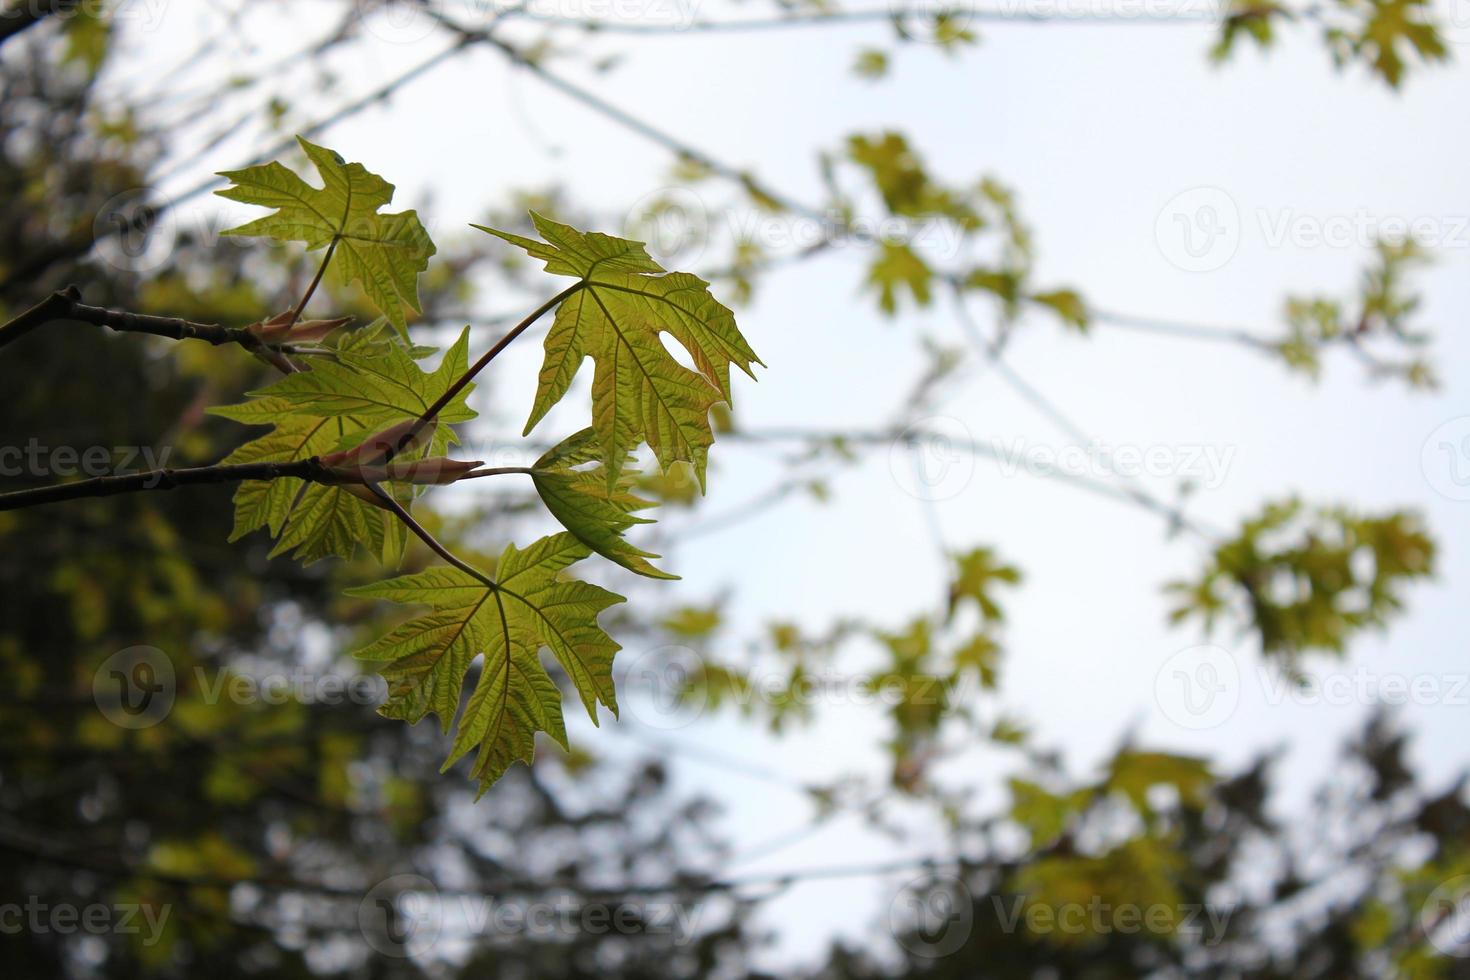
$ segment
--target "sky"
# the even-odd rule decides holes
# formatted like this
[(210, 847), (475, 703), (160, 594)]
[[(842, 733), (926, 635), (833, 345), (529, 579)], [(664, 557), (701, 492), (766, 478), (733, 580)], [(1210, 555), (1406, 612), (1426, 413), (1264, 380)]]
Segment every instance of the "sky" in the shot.
[[(1343, 660), (1308, 660), (1325, 693), (1313, 699), (1289, 692), (1247, 638), (1169, 627), (1161, 584), (1199, 569), (1206, 547), (1188, 536), (1169, 538), (1159, 516), (989, 458), (942, 452), (924, 461), (938, 482), (917, 495), (908, 449), (881, 447), (833, 475), (826, 504), (798, 495), (750, 520), (678, 541), (668, 560), (683, 580), (658, 587), (671, 606), (727, 593), (731, 650), (775, 617), (817, 629), (853, 613), (896, 627), (941, 600), (946, 579), (941, 550), (990, 545), (1025, 570), (1025, 583), (1007, 595), (1003, 703), (1084, 775), (1124, 737), (1237, 765), (1267, 749), (1290, 746), (1276, 773), (1285, 810), (1303, 805), (1386, 684), (1417, 683), (1418, 694), (1398, 711), (1415, 735), (1410, 754), (1438, 782), (1465, 766), (1470, 722), (1464, 611), (1470, 576), (1470, 342), (1462, 325), (1470, 306), (1470, 198), (1463, 170), (1470, 139), (1470, 1), (1444, 5), (1459, 63), (1413, 72), (1397, 93), (1355, 68), (1337, 72), (1313, 28), (1290, 28), (1267, 58), (1247, 48), (1224, 67), (1209, 63), (1210, 25), (1148, 22), (975, 23), (981, 44), (951, 56), (926, 43), (896, 44), (886, 23), (719, 35), (598, 36), (588, 50), (621, 59), (610, 73), (553, 62), (570, 79), (802, 201), (821, 198), (816, 152), (840, 148), (848, 133), (902, 129), (934, 173), (955, 184), (991, 174), (1013, 187), (1038, 243), (1037, 282), (1075, 286), (1099, 310), (1277, 334), (1287, 294), (1352, 294), (1379, 227), (1411, 221), (1433, 241), (1433, 265), (1416, 276), (1442, 387), (1428, 394), (1370, 381), (1350, 357), (1331, 356), (1317, 384), (1242, 346), (1148, 334), (1100, 323), (1083, 338), (1040, 316), (1023, 319), (1006, 354), (1010, 366), (1102, 447), (1160, 461), (1142, 485), (1170, 501), (1181, 473), (1198, 477), (1186, 511), (1207, 528), (1231, 528), (1266, 501), (1293, 495), (1372, 511), (1416, 507), (1442, 545), (1435, 581), (1416, 586), (1388, 634), (1361, 636)], [(613, 222), (668, 185), (669, 153), (482, 50), (452, 60), (318, 138), (397, 183), (400, 203), (422, 206), (437, 237), (504, 204), (508, 190), (564, 183), (577, 203)], [(863, 252), (845, 247), (769, 275), (738, 322), (768, 367), (735, 385), (742, 426), (869, 429), (885, 426), (922, 365), (919, 336), (962, 347), (966, 338), (945, 306), (884, 319), (861, 291)], [(634, 703), (612, 737), (576, 723), (572, 736), (608, 753), (641, 751), (650, 737), (678, 743), (677, 778), (725, 806), (721, 828), (739, 854), (809, 823), (810, 805), (782, 782), (825, 781), (855, 770), (883, 779), (882, 722), (873, 711), (829, 703), (811, 728), (773, 739), (737, 719), (700, 716), (681, 728)], [(768, 908), (773, 964), (815, 958), (834, 935), (860, 941), (880, 930), (900, 879), (804, 883)], [(1058, 454), (1078, 445), (995, 371), (977, 366), (948, 392), (927, 426), (1001, 451)], [(943, 851), (934, 823), (908, 813), (914, 836), (898, 844), (847, 818), (731, 869), (741, 875)], [(220, 23), (213, 4), (145, 4), (114, 76), (147, 89), (162, 50), (180, 58)], [(263, 4), (192, 77), (273, 61), (306, 41), (334, 4)], [(341, 99), (369, 90), (438, 49), (419, 24), (378, 20), (365, 45), (338, 62)], [(717, 442), (706, 508), (683, 524), (741, 509), (780, 476), (770, 447)], [(753, 15), (756, 7), (671, 0), (567, 2), (557, 10), (654, 23)], [(977, 806), (999, 808), (1015, 760), (981, 744), (943, 763), (945, 779), (975, 788)], [(540, 350), (514, 347), (479, 397), (516, 432)], [(262, 139), (248, 122), (168, 182), (175, 193), (254, 154)], [(730, 227), (729, 190), (716, 182), (683, 199), (715, 229)], [(854, 77), (850, 64), (865, 45), (891, 49), (891, 75), (877, 84)], [(174, 218), (217, 228), (231, 206), (197, 197)], [(584, 425), (585, 402), (570, 398), (537, 431), (546, 436)], [(1204, 680), (1220, 697), (1200, 713), (1181, 700)], [(487, 311), (520, 309), (524, 296), (483, 296)], [(700, 763), (699, 752), (740, 761), (752, 775)], [(775, 221), (757, 229), (773, 248), (793, 226)], [(878, 650), (857, 646), (844, 662), (858, 668)], [(286, 85), (306, 98), (308, 72)]]

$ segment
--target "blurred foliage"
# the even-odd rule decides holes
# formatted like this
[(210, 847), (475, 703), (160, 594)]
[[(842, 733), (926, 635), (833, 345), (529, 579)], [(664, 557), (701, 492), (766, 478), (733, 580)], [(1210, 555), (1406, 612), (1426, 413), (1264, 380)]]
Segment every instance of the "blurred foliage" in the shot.
[[(1380, 242), (1376, 245), (1377, 264), (1364, 272), (1360, 292), (1353, 307), (1329, 297), (1290, 297), (1286, 303), (1285, 313), (1290, 336), (1274, 346), (1276, 351), (1290, 367), (1316, 379), (1320, 376), (1322, 352), (1335, 345), (1345, 346), (1364, 361), (1375, 378), (1397, 378), (1414, 389), (1431, 389), (1438, 385), (1432, 366), (1425, 357), (1415, 352), (1427, 345), (1429, 335), (1412, 329), (1406, 321), (1417, 311), (1421, 298), (1404, 290), (1408, 270), (1427, 261), (1425, 253), (1411, 240), (1396, 243)], [(1375, 346), (1387, 346), (1406, 352), (1407, 356), (1391, 360), (1375, 352)]]
[[(766, 942), (751, 918), (801, 874), (741, 888), (710, 876), (730, 856), (715, 838), (715, 813), (671, 785), (667, 764), (552, 750), (507, 776), (473, 809), (473, 790), (436, 774), (450, 741), (428, 727), (385, 723), (370, 710), (382, 694), (342, 652), (381, 631), (375, 614), (335, 596), (377, 574), (368, 557), (296, 566), (255, 533), (226, 546), (233, 518), (227, 494), (204, 490), (114, 497), (0, 515), (0, 666), (8, 680), (0, 722), (0, 905), (18, 896), (55, 905), (137, 903), (163, 925), (161, 935), (30, 930), (5, 937), (6, 975), (30, 977), (613, 977), (755, 976)], [(1470, 977), (1452, 883), (1470, 870), (1464, 782), (1431, 790), (1407, 754), (1408, 736), (1377, 717), (1307, 807), (1274, 798), (1271, 758), (1234, 771), (1200, 757), (1124, 742), (1087, 778), (1073, 779), (1002, 700), (1004, 600), (1022, 574), (984, 546), (954, 556), (932, 609), (889, 623), (844, 618), (821, 632), (785, 619), (769, 622), (743, 658), (731, 652), (737, 624), (724, 598), (620, 617), (610, 632), (699, 651), (680, 693), (791, 735), (818, 719), (811, 693), (835, 682), (862, 699), (887, 758), (874, 784), (833, 772), (797, 789), (815, 830), (844, 815), (903, 840), (902, 807), (924, 806), (942, 817), (954, 861), (895, 903), (894, 938), (833, 947), (814, 977)], [(93, 245), (99, 235), (141, 240), (165, 212), (149, 187), (168, 136), (93, 86), (112, 48), (113, 24), (98, 5), (5, 42), (0, 107), (0, 320), (73, 280), (93, 303), (222, 323), (252, 323), (300, 297), (317, 263), (287, 249), (251, 250), (180, 227), (167, 263), (155, 268)], [(213, 462), (239, 442), (239, 431), (203, 411), (276, 379), (248, 354), (59, 325), (4, 351), (0, 446), (101, 447), (122, 467), (125, 451), (177, 465)], [(1316, 650), (1341, 654), (1357, 632), (1389, 622), (1408, 584), (1431, 573), (1436, 547), (1410, 513), (1369, 516), (1292, 501), (1270, 506), (1212, 549), (1199, 581), (1176, 584), (1177, 618), (1253, 632), (1268, 657), (1294, 668)], [(957, 184), (932, 173), (902, 133), (857, 134), (821, 170), (839, 233), (865, 214), (854, 199), (961, 243), (952, 253), (904, 234), (871, 242), (867, 286), (890, 315), (952, 294), (989, 297), (1003, 326), (1034, 306), (1080, 332), (1100, 322), (1078, 291), (1033, 283), (1034, 244), (1009, 190), (993, 179)], [(1314, 375), (1328, 346), (1373, 347), (1374, 370), (1426, 385), (1428, 362), (1386, 359), (1377, 350), (1418, 346), (1403, 278), (1414, 250), (1385, 246), (1358, 299), (1292, 298), (1280, 357)], [(1322, 21), (1332, 51), (1399, 87), (1411, 65), (1445, 55), (1422, 3), (1392, 0), (1302, 11), (1295, 19)], [(447, 904), (467, 899), (515, 908), (556, 895), (576, 914), (627, 914), (629, 929), (470, 930), (446, 918), (436, 957), (403, 957), (419, 895), (404, 875), (421, 875)], [(420, 281), (420, 338), (485, 320), (471, 306), (481, 274), (529, 291), (533, 270), (509, 250), (449, 241)], [(93, 687), (112, 654), (142, 643), (160, 650), (176, 673), (177, 697), (166, 723), (129, 731), (98, 714)], [(426, 519), (435, 531), (492, 554), (523, 529), (536, 500), (529, 491)], [(893, 13), (898, 41), (933, 40), (949, 55), (977, 41), (963, 10)], [(1245, 35), (1266, 47), (1290, 14), (1275, 5), (1236, 6), (1222, 26), (1222, 57)], [(719, 286), (744, 301), (781, 256), (737, 239)], [(526, 209), (593, 224), (555, 188), (517, 194), (489, 223), (527, 233)], [(697, 507), (699, 480), (682, 465), (636, 478), (634, 490), (662, 502)], [(278, 132), (301, 126), (304, 106), (333, 85), (327, 68), (309, 84), (265, 100)], [(301, 672), (323, 689), (369, 690), (371, 697), (265, 700), (255, 684)], [(1012, 771), (1001, 802), (954, 788), (954, 771), (971, 786), (976, 747)], [(852, 465), (865, 447), (860, 434), (831, 433), (789, 462)], [(967, 363), (951, 349), (930, 345), (931, 375), (915, 390), (914, 409)], [(376, 315), (356, 289), (329, 282), (317, 304), (370, 323)], [(787, 208), (781, 196), (742, 171), (739, 200), (766, 214)], [(872, 82), (898, 71), (896, 51), (866, 48), (855, 69)], [(672, 904), (699, 916), (693, 936), (653, 928), (654, 913)], [(680, 155), (677, 181), (710, 181), (713, 162)], [(576, 55), (548, 42), (520, 54), (528, 66)], [(402, 559), (416, 573), (430, 557), (413, 544)], [(362, 36), (351, 17), (329, 46)], [(28, 486), (64, 473), (30, 474), (0, 489)], [(828, 481), (802, 475), (799, 485), (826, 495)], [(952, 920), (968, 925), (941, 956)]]
[(1400, 511), (1379, 517), (1360, 516), (1344, 508), (1310, 508), (1297, 499), (1267, 505), (1259, 516), (1244, 520), (1239, 535), (1218, 545), (1199, 580), (1171, 583), (1167, 589), (1180, 598), (1171, 616), (1175, 622), (1197, 617), (1211, 631), (1222, 615), (1231, 614), (1258, 634), (1263, 652), (1293, 667), (1302, 654), (1315, 650), (1343, 654), (1350, 638), (1368, 627), (1381, 627), (1403, 606), (1402, 586), (1432, 573), (1436, 548), (1416, 515)]
[(1450, 54), (1429, 0), (1335, 0), (1331, 3), (1297, 8), (1259, 0), (1231, 0), (1212, 54), (1217, 61), (1228, 60), (1241, 38), (1248, 38), (1264, 50), (1276, 43), (1278, 23), (1301, 20), (1320, 24), (1324, 41), (1336, 65), (1341, 68), (1358, 62), (1392, 88), (1399, 89), (1411, 65), (1427, 66), (1447, 60)]

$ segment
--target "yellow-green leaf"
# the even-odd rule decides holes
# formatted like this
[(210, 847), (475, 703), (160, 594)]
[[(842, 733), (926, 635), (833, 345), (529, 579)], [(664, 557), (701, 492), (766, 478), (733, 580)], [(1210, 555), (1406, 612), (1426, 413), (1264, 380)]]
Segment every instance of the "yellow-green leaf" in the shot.
[[(753, 378), (752, 365), (761, 363), (735, 324), (733, 314), (710, 294), (707, 282), (689, 273), (667, 272), (649, 257), (642, 243), (595, 233), (584, 233), (533, 213), (533, 221), (544, 242), (477, 225), (480, 230), (504, 239), (544, 262), (547, 272), (578, 278), (580, 287), (561, 301), (545, 341), (545, 356), (535, 401), (525, 429), (528, 434), (553, 406), (564, 397), (586, 356), (594, 357), (592, 428), (600, 442), (607, 484), (615, 487), (627, 454), (646, 441), (664, 469), (681, 460), (692, 464), (702, 486), (709, 447), (714, 441), (708, 415), (713, 404), (732, 401), (730, 366), (734, 364)], [(662, 333), (669, 333), (688, 353), (695, 368), (684, 367), (662, 346)]]
[(417, 278), (437, 251), (415, 211), (380, 213), (393, 200), (394, 186), (359, 163), (347, 163), (333, 151), (298, 136), (298, 142), (320, 174), (324, 187), (315, 188), (278, 161), (219, 174), (233, 183), (216, 194), (234, 201), (276, 209), (273, 214), (223, 232), (227, 235), (264, 237), (305, 243), (309, 251), (336, 245), (331, 269), (344, 282), (359, 282), (371, 301), (401, 333), (406, 329), (407, 311), (420, 312)]

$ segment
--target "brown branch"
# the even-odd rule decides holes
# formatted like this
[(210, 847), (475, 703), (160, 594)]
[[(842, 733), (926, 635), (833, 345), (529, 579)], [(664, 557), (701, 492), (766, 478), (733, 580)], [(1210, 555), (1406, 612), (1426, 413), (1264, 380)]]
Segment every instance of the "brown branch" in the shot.
[(79, 289), (73, 285), (53, 293), (36, 305), (0, 327), (0, 348), (17, 341), (38, 328), (57, 321), (76, 321), (121, 332), (142, 333), (178, 340), (200, 340), (214, 345), (235, 344), (252, 351), (275, 349), (278, 345), (265, 344), (246, 328), (196, 322), (180, 318), (149, 315), (81, 304)]
[(325, 468), (317, 456), (291, 462), (266, 462), (209, 466), (178, 469), (167, 468), (132, 474), (100, 477), (75, 482), (0, 494), (0, 512), (77, 499), (155, 490), (170, 490), (182, 486), (294, 478), (316, 483), (337, 484), (353, 482)]

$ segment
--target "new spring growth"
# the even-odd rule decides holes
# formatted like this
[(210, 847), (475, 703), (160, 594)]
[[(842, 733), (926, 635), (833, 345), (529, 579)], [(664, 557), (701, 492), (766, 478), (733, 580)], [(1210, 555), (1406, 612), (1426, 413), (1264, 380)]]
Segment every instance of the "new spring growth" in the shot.
[(366, 482), (368, 478), (362, 476), (365, 468), (381, 466), (390, 453), (406, 453), (425, 447), (432, 439), (438, 422), (431, 421), (421, 427), (405, 445), (396, 449), (398, 442), (418, 424), (417, 420), (410, 419), (395, 424), (367, 438), (352, 448), (323, 455), (319, 458), (323, 466), (334, 473), (348, 478), (346, 482)]
[(344, 489), (375, 506), (383, 506), (381, 499), (366, 484), (390, 481), (424, 485), (444, 485), (454, 482), (482, 465), (483, 461), (456, 460), (441, 456), (417, 460), (387, 459), (390, 452), (401, 453), (414, 451), (431, 443), (437, 423), (432, 422), (422, 427), (407, 444), (395, 450), (399, 442), (416, 424), (416, 420), (406, 420), (379, 432), (350, 449), (323, 455), (320, 460), (323, 466), (335, 475), (343, 478)]
[(289, 310), (249, 325), (245, 329), (261, 341), (269, 344), (318, 341), (334, 330), (351, 322), (352, 316), (321, 320), (296, 320), (294, 311)]

